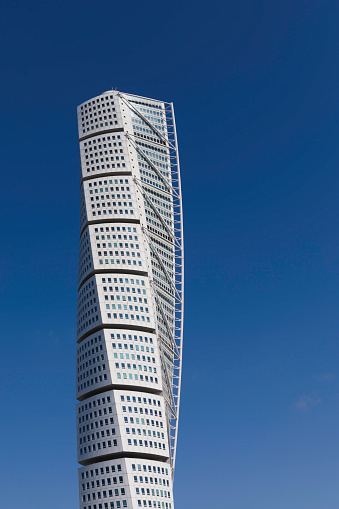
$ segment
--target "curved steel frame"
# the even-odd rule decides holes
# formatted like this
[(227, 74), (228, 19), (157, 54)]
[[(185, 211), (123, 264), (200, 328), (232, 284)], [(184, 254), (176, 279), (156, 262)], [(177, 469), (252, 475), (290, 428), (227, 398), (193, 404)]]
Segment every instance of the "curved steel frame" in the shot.
[[(183, 336), (184, 286), (184, 256), (182, 200), (179, 156), (177, 136), (173, 103), (160, 102), (165, 108), (161, 110), (165, 114), (167, 127), (167, 138), (130, 102), (129, 98), (137, 98), (141, 100), (148, 100), (153, 102), (155, 100), (120, 92), (119, 96), (126, 106), (146, 124), (162, 142), (168, 150), (168, 157), (171, 173), (171, 184), (165, 179), (153, 163), (139, 147), (137, 141), (143, 141), (134, 135), (128, 134), (128, 139), (139, 154), (163, 182), (167, 192), (171, 194), (173, 209), (173, 227), (171, 232), (161, 212), (147, 195), (147, 190), (141, 181), (135, 179), (137, 185), (142, 188), (143, 196), (159, 219), (167, 233), (170, 233), (173, 242), (174, 254), (174, 280), (172, 285), (174, 301), (174, 327), (169, 326), (160, 300), (157, 295), (156, 282), (153, 281), (154, 296), (165, 323), (169, 341), (172, 346), (171, 352), (173, 356), (172, 373), (167, 373), (168, 358), (164, 359), (164, 351), (161, 342), (161, 336), (157, 330), (161, 355), (161, 359), (166, 380), (171, 392), (169, 399), (166, 398), (170, 416), (169, 429), (172, 473), (174, 474), (178, 433), (179, 410), (180, 402), (182, 364)], [(153, 246), (148, 231), (144, 230), (144, 234), (153, 253), (158, 260), (159, 266), (168, 280), (169, 274), (157, 254)]]

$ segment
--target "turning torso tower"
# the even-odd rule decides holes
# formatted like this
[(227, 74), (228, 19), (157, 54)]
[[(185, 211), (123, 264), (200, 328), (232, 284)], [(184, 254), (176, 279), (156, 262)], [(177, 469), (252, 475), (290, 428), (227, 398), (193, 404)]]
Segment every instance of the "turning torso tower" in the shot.
[(154, 508), (173, 509), (173, 477), (176, 453), (182, 360), (183, 306), (183, 229), (179, 158), (173, 104), (111, 90), (87, 101), (77, 108), (81, 169), (80, 247), (77, 320), (77, 427), (80, 509)]

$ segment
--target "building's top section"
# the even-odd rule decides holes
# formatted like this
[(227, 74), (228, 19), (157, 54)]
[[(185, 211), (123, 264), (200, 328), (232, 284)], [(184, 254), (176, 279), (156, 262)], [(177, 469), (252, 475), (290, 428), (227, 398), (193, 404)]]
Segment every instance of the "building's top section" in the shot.
[(154, 115), (158, 112), (164, 113), (167, 104), (171, 104), (165, 102), (145, 97), (120, 92), (116, 90), (111, 90), (94, 97), (78, 106), (77, 108), (79, 135), (80, 140), (103, 131), (108, 131), (112, 132), (125, 130), (128, 125), (126, 121), (125, 108), (127, 101), (135, 104), (136, 109), (141, 109), (145, 115), (149, 114)]
[(151, 107), (158, 107), (156, 108), (162, 107), (163, 104), (169, 104), (167, 102), (137, 95), (121, 92), (117, 90), (109, 90), (82, 103), (77, 107), (78, 109), (85, 106), (94, 105), (105, 101), (114, 99), (116, 95), (120, 94), (129, 98), (130, 101), (132, 97), (136, 101), (141, 104), (149, 105)]

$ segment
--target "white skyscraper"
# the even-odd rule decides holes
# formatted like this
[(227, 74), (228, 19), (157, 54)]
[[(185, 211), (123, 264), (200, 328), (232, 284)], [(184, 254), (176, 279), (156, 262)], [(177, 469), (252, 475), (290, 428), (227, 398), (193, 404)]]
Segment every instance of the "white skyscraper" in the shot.
[(173, 509), (173, 479), (176, 451), (181, 377), (183, 316), (183, 226), (179, 160), (173, 104), (111, 90), (87, 101), (78, 107), (81, 188), (80, 239), (77, 326), (77, 421), (80, 509), (154, 508)]

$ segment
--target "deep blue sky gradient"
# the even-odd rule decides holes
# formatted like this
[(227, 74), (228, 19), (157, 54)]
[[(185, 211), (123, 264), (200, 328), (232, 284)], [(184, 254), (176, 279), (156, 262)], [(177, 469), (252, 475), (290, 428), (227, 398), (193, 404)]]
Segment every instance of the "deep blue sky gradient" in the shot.
[(75, 414), (75, 337), (79, 207), (79, 186), (76, 105), (110, 88), (174, 102), (181, 155), (185, 226), (186, 270), (185, 341), (181, 415), (175, 486), (176, 509), (338, 509), (338, 309), (339, 270), (338, 261), (339, 69), (339, 4), (333, 0), (191, 1), (92, 1), (24, 2), (3, 0), (0, 7), (1, 81), (1, 256), (1, 435), (1, 507), (8, 509), (75, 509), (78, 505)]

